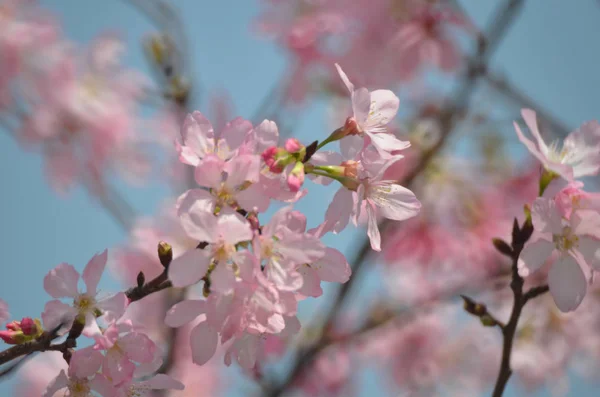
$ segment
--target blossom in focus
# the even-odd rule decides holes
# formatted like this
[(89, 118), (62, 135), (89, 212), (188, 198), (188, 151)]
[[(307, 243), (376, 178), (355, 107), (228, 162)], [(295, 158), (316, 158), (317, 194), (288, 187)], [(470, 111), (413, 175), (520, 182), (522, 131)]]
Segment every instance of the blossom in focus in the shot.
[[(105, 353), (102, 365), (104, 375), (111, 380), (113, 384), (120, 384), (131, 381), (137, 368), (136, 363), (145, 364), (154, 363), (157, 359), (156, 355), (157, 351), (154, 342), (143, 333), (134, 331), (131, 322), (113, 322), (103, 331), (102, 335), (95, 336), (95, 341), (94, 350), (99, 351), (105, 351)], [(153, 366), (159, 366), (162, 361), (158, 356), (159, 362)]]
[(339, 75), (349, 91), (351, 96), (353, 115), (343, 128), (346, 136), (340, 141), (342, 152), (345, 158), (354, 159), (353, 154), (358, 154), (370, 143), (382, 157), (390, 158), (392, 151), (403, 150), (410, 146), (409, 142), (399, 140), (393, 135), (386, 132), (386, 126), (395, 116), (399, 107), (399, 99), (391, 90), (380, 90), (370, 91), (365, 88), (356, 89), (340, 66), (336, 64)]
[[(48, 294), (56, 299), (46, 303), (42, 317), (45, 329), (52, 329), (62, 324), (67, 328), (74, 320), (85, 324), (84, 335), (89, 336), (97, 335), (101, 332), (96, 321), (97, 316), (101, 316), (108, 321), (118, 319), (124, 312), (128, 304), (128, 300), (125, 294), (121, 292), (104, 299), (98, 298), (97, 286), (107, 262), (107, 249), (105, 251), (92, 257), (84, 269), (82, 277), (86, 287), (86, 292), (79, 292), (78, 285), (80, 275), (74, 267), (66, 263), (61, 263), (48, 273), (44, 279), (44, 288)], [(72, 305), (65, 304), (58, 299), (69, 298), (73, 300)]]
[(64, 395), (70, 397), (94, 397), (93, 392), (97, 392), (103, 397), (113, 397), (116, 391), (110, 383), (110, 381), (101, 374), (97, 373), (100, 368), (102, 361), (102, 354), (88, 348), (76, 350), (72, 355), (69, 366), (68, 371), (61, 370), (57, 377), (52, 380), (46, 389), (42, 397), (53, 397), (59, 391), (65, 389)]
[(521, 114), (536, 141), (531, 140), (524, 135), (518, 124), (514, 121), (514, 126), (519, 139), (536, 158), (541, 162), (545, 169), (555, 173), (569, 181), (586, 176), (599, 174), (600, 168), (600, 124), (596, 121), (587, 122), (567, 136), (563, 142), (555, 141), (549, 145), (543, 140), (538, 126), (535, 112), (530, 109), (522, 109)]
[(591, 279), (592, 270), (600, 270), (600, 213), (588, 210), (579, 210), (574, 212), (568, 220), (562, 217), (554, 201), (546, 198), (538, 198), (532, 205), (532, 219), (535, 232), (521, 252), (518, 263), (519, 273), (525, 277), (542, 266), (550, 257), (554, 253), (558, 254), (558, 258), (552, 263), (548, 277), (550, 292), (558, 308), (564, 312), (573, 311), (580, 305), (586, 293), (588, 283)]

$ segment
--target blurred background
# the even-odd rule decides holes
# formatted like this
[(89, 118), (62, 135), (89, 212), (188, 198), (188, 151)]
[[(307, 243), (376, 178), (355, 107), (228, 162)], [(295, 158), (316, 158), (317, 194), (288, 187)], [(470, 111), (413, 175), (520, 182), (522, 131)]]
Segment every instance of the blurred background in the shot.
[[(93, 69), (119, 95), (116, 102), (84, 104), (88, 94), (71, 100), (85, 112), (104, 115), (90, 121), (105, 144), (39, 128), (60, 91), (61, 73), (12, 77), (8, 51), (0, 55), (0, 71), (11, 80), (10, 94), (19, 98), (0, 102), (0, 208), (3, 272), (0, 278), (0, 297), (8, 303), (12, 317), (38, 316), (48, 298), (41, 285), (45, 273), (63, 261), (81, 270), (93, 254), (109, 248), (111, 276), (105, 274), (100, 285), (107, 292), (133, 285), (127, 264), (154, 250), (159, 239), (169, 240), (172, 202), (190, 186), (188, 171), (178, 164), (174, 144), (183, 115), (191, 110), (203, 111), (216, 126), (239, 115), (256, 125), (265, 118), (277, 121), (282, 136), (295, 136), (305, 144), (323, 139), (344, 122), (349, 101), (332, 63), (339, 62), (357, 87), (393, 89), (401, 100), (393, 132), (413, 144), (401, 166), (390, 169), (390, 179), (407, 180), (425, 207), (418, 219), (398, 224), (386, 224), (381, 255), (365, 255), (365, 231), (351, 228), (323, 240), (344, 253), (355, 272), (335, 325), (337, 341), (320, 350), (284, 391), (291, 395), (390, 396), (489, 396), (500, 359), (501, 339), (497, 329), (484, 328), (476, 318), (463, 314), (459, 293), (468, 291), (507, 318), (511, 302), (505, 259), (493, 250), (491, 237), (509, 237), (512, 219), (537, 195), (538, 166), (517, 141), (512, 124), (524, 106), (536, 110), (545, 136), (561, 138), (585, 121), (597, 118), (599, 77), (597, 72), (600, 5), (597, 1), (450, 1), (430, 2), (388, 1), (260, 0), (207, 2), (174, 0), (159, 8), (159, 2), (47, 0), (18, 6), (35, 8), (29, 22), (42, 31), (31, 33), (40, 47), (30, 46), (32, 69), (58, 61), (43, 52), (47, 42), (64, 41), (75, 55), (77, 67)], [(580, 309), (567, 317), (553, 312), (546, 296), (531, 306), (521, 324), (507, 396), (598, 396), (596, 377), (600, 356), (598, 294), (590, 294)], [(312, 344), (340, 287), (323, 284), (324, 296), (301, 302), (299, 316), (304, 328), (282, 357), (271, 359), (253, 374), (223, 364), (219, 354), (206, 366), (193, 368), (188, 375), (200, 383), (193, 395), (175, 391), (169, 396), (224, 396), (269, 395), (260, 385), (288, 380), (303, 348)], [(59, 365), (49, 360), (34, 371), (24, 369), (0, 383), (0, 395), (29, 396), (22, 386), (53, 377)], [(311, 184), (308, 195), (295, 206), (308, 216), (309, 228), (319, 225), (336, 188)], [(428, 50), (416, 50), (401, 42), (415, 36), (413, 24), (440, 40)], [(94, 53), (94, 45), (103, 40), (120, 40), (124, 47), (119, 68), (105, 52)], [(3, 13), (0, 0), (0, 41), (21, 32), (2, 28), (12, 15)], [(481, 39), (495, 23), (506, 27), (493, 32), (494, 38)], [(174, 343), (174, 336), (162, 333), (163, 344)], [(510, 2), (515, 5), (504, 21), (502, 13)], [(477, 42), (490, 43), (483, 51)]]

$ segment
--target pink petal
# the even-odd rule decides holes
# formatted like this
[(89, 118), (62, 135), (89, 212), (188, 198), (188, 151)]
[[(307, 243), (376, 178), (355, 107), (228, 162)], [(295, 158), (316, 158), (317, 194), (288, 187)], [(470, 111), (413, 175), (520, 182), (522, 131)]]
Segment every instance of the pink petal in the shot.
[(335, 66), (342, 80), (350, 93), (351, 95), (354, 91), (354, 86), (350, 81), (348, 77), (342, 69), (340, 65), (336, 63)]
[(266, 193), (263, 185), (258, 183), (254, 183), (249, 187), (236, 194), (236, 200), (239, 205), (244, 209), (248, 211), (264, 212), (268, 209), (270, 202), (270, 198)]
[(123, 291), (112, 296), (102, 300), (97, 303), (97, 308), (101, 310), (103, 314), (103, 319), (109, 322), (115, 321), (121, 317), (125, 311), (129, 302), (127, 297)]
[(367, 133), (370, 139), (373, 146), (382, 157), (386, 158), (390, 157), (392, 151), (403, 150), (411, 146), (408, 141), (402, 141), (397, 138), (393, 135), (388, 133), (382, 132), (384, 133)]
[(586, 294), (587, 284), (585, 276), (576, 260), (571, 255), (563, 255), (551, 267), (548, 277), (548, 282), (551, 294), (558, 308), (563, 312), (567, 312), (575, 310), (580, 304)]
[(213, 213), (216, 205), (216, 199), (211, 193), (203, 189), (191, 189), (180, 196), (177, 201), (176, 207), (178, 216), (180, 216), (189, 212), (193, 212), (197, 211)]
[(85, 316), (85, 320), (86, 320), (84, 328), (82, 332), (83, 335), (90, 338), (96, 338), (100, 337), (102, 333), (97, 323), (96, 318), (94, 314), (89, 311)]
[(218, 342), (218, 334), (210, 327), (206, 321), (197, 325), (190, 333), (190, 340), (192, 352), (192, 361), (198, 365), (203, 365), (209, 361), (215, 354)]
[(92, 296), (96, 296), (96, 289), (98, 284), (106, 265), (107, 261), (107, 250), (104, 250), (101, 254), (97, 254), (92, 257), (84, 269), (82, 277), (86, 285), (88, 295)]
[(340, 140), (340, 147), (341, 153), (344, 159), (351, 160), (355, 160), (360, 152), (363, 148), (364, 144), (364, 139), (356, 134), (351, 136), (346, 136)]
[(317, 238), (311, 235), (305, 234), (286, 233), (285, 235), (282, 235), (281, 240), (276, 243), (277, 250), (283, 257), (286, 262), (298, 265), (306, 263), (312, 263), (325, 255), (325, 245)]
[(548, 149), (539, 131), (536, 114), (532, 109), (527, 109), (525, 108), (521, 110), (521, 114), (524, 120), (537, 142), (538, 147), (542, 155), (546, 157), (548, 153)]
[[(369, 199), (377, 205), (379, 212), (383, 217), (399, 221), (405, 220), (414, 217), (420, 212), (421, 204), (412, 191), (400, 185), (385, 183), (378, 187), (386, 192), (370, 195)], [(376, 184), (372, 189), (377, 190), (378, 186)]]
[(104, 357), (101, 352), (94, 350), (92, 346), (77, 350), (73, 353), (69, 367), (69, 376), (82, 379), (90, 377), (97, 372), (100, 368), (104, 359)]
[(298, 268), (298, 272), (302, 275), (303, 279), (302, 286), (297, 292), (305, 296), (318, 297), (322, 295), (323, 291), (320, 285), (321, 281), (316, 272), (311, 266), (303, 265)]
[(109, 350), (106, 354), (103, 367), (103, 373), (109, 377), (114, 384), (121, 384), (126, 382), (130, 382), (133, 377), (136, 368), (135, 364), (128, 359), (128, 357), (116, 350)]
[(45, 390), (42, 397), (54, 397), (57, 392), (62, 389), (67, 387), (69, 384), (69, 380), (64, 370), (61, 370), (58, 376), (52, 380)]
[(132, 332), (125, 335), (119, 339), (119, 345), (128, 357), (132, 360), (139, 363), (145, 363), (152, 362), (154, 358), (156, 347), (154, 343), (147, 335), (137, 332)]
[(555, 248), (554, 244), (543, 235), (535, 233), (522, 250), (518, 260), (518, 265), (520, 276), (527, 277), (530, 273), (539, 269), (551, 255)]
[(350, 277), (351, 273), (351, 269), (344, 255), (339, 251), (333, 248), (327, 247), (325, 255), (322, 258), (311, 264), (311, 267), (315, 270), (322, 281), (345, 283)]
[(200, 315), (200, 314), (205, 312), (206, 302), (199, 300), (185, 300), (172, 306), (168, 311), (165, 318), (165, 324), (174, 328), (180, 327), (190, 322)]
[(214, 132), (211, 124), (202, 113), (196, 111), (187, 116), (183, 125), (182, 130), (185, 146), (190, 147), (198, 157), (202, 158), (214, 150)]
[(545, 155), (539, 150), (534, 142), (525, 137), (518, 124), (514, 121), (513, 125), (516, 131), (518, 138), (525, 146), (529, 151), (532, 154), (545, 166), (547, 165), (549, 161)]
[(66, 263), (61, 263), (49, 272), (44, 279), (44, 288), (48, 294), (54, 298), (60, 298), (69, 297), (74, 298), (78, 293), (77, 286), (80, 275), (73, 266)]
[(188, 211), (183, 211), (183, 204), (180, 210), (180, 218), (181, 224), (188, 236), (198, 241), (212, 243), (216, 242), (218, 237), (215, 232), (217, 228), (218, 221), (216, 216), (211, 212), (206, 211), (206, 207), (204, 205), (198, 206), (191, 206)]
[(114, 397), (117, 391), (115, 389), (112, 385), (110, 381), (100, 374), (97, 374), (92, 380), (91, 378), (90, 385), (91, 389), (97, 392), (104, 397)]
[(371, 92), (370, 95), (371, 106), (368, 118), (369, 118), (369, 124), (373, 126), (380, 126), (382, 127), (388, 124), (396, 115), (399, 108), (399, 99), (392, 91), (379, 89)]
[(225, 166), (225, 170), (227, 173), (226, 185), (233, 189), (243, 184), (247, 181), (254, 182), (258, 181), (260, 173), (260, 157), (255, 155), (245, 154), (247, 155), (239, 155), (229, 160)]
[(381, 238), (380, 233), (378, 227), (378, 222), (375, 209), (373, 204), (367, 202), (366, 208), (368, 219), (368, 227), (367, 234), (370, 240), (371, 248), (376, 251), (381, 251)]
[(555, 203), (554, 200), (543, 198), (538, 198), (533, 202), (531, 210), (532, 222), (535, 230), (541, 233), (560, 234), (562, 233), (562, 220)]
[(198, 163), (195, 169), (195, 179), (198, 185), (215, 189), (220, 189), (223, 178), (222, 175), (225, 165), (224, 161), (215, 155), (208, 155)]
[(275, 122), (268, 120), (263, 120), (255, 129), (255, 133), (256, 139), (258, 143), (256, 150), (257, 153), (261, 153), (268, 148), (272, 146), (277, 146), (279, 135), (277, 126)]
[(174, 287), (180, 288), (195, 284), (205, 275), (211, 259), (210, 254), (205, 250), (193, 249), (186, 252), (172, 261), (169, 267), (168, 275), (173, 284)]
[(52, 330), (62, 324), (66, 327), (70, 327), (77, 312), (77, 310), (71, 306), (64, 303), (58, 300), (53, 300), (46, 303), (42, 316), (43, 325), (45, 330)]
[(236, 280), (232, 270), (228, 268), (226, 263), (220, 263), (211, 274), (210, 278), (211, 282), (211, 290), (221, 293), (227, 293), (230, 291), (232, 291), (236, 284)]
[(356, 122), (361, 126), (367, 121), (369, 116), (371, 104), (371, 97), (369, 91), (365, 88), (360, 88), (352, 93), (352, 106)]
[(231, 212), (223, 211), (218, 218), (218, 229), (213, 231), (213, 233), (217, 232), (227, 242), (231, 244), (236, 244), (240, 242), (252, 240), (253, 234), (250, 225), (243, 217), (236, 212), (230, 211)]

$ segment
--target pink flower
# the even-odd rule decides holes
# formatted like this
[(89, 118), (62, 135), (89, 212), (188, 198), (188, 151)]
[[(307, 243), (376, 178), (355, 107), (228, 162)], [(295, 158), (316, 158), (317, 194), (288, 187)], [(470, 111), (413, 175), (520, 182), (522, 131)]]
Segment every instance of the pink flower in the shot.
[[(387, 124), (392, 120), (398, 111), (399, 99), (391, 90), (377, 90), (369, 92), (366, 88), (356, 89), (339, 65), (335, 64), (339, 74), (351, 95), (353, 114), (344, 128), (350, 137), (346, 136), (340, 143), (344, 157), (354, 159), (350, 153), (359, 153), (369, 142), (382, 157), (389, 158), (392, 151), (407, 149), (411, 144), (405, 141), (401, 141), (391, 134), (385, 132)], [(357, 135), (365, 139), (357, 139), (352, 135)]]
[(215, 288), (228, 288), (234, 280), (234, 270), (229, 268), (234, 265), (243, 267), (245, 263), (244, 255), (236, 250), (236, 245), (241, 242), (250, 241), (253, 235), (250, 224), (238, 214), (234, 212), (223, 210), (218, 217), (202, 208), (193, 207), (186, 212), (182, 212), (180, 216), (183, 227), (189, 236), (199, 241), (209, 243), (205, 249), (193, 249), (174, 259), (169, 268), (169, 277), (175, 287), (183, 287), (195, 284), (206, 274), (209, 266), (213, 260), (218, 264), (211, 275), (215, 280)]
[(102, 354), (87, 348), (76, 350), (72, 355), (68, 371), (61, 370), (58, 376), (51, 381), (42, 397), (53, 397), (59, 390), (66, 389), (65, 396), (74, 397), (94, 397), (93, 391), (104, 397), (113, 397), (116, 391), (105, 377), (97, 373), (101, 367), (102, 359)]
[(105, 353), (102, 365), (103, 369), (103, 374), (115, 385), (119, 385), (130, 382), (134, 376), (137, 368), (135, 363), (148, 364), (155, 362), (157, 359), (162, 361), (159, 356), (154, 342), (144, 334), (139, 332), (134, 331), (130, 322), (117, 323), (113, 322), (104, 330), (102, 335), (95, 336), (96, 343), (93, 348), (98, 351), (104, 350)]
[[(44, 290), (55, 299), (47, 303), (42, 316), (45, 329), (52, 329), (62, 324), (67, 327), (75, 320), (85, 323), (84, 334), (90, 336), (101, 334), (95, 318), (100, 314), (108, 321), (118, 319), (124, 312), (128, 303), (127, 297), (122, 292), (105, 299), (98, 299), (97, 286), (106, 265), (107, 257), (107, 250), (91, 258), (84, 270), (82, 277), (86, 286), (86, 292), (78, 292), (78, 283), (80, 275), (71, 264), (61, 263), (44, 277)], [(73, 298), (72, 306), (62, 302), (57, 298)]]
[(287, 206), (275, 213), (268, 224), (263, 227), (261, 234), (256, 236), (253, 243), (255, 251), (259, 256), (266, 277), (275, 284), (277, 288), (283, 291), (296, 291), (302, 286), (303, 276), (298, 272), (298, 268), (305, 264), (312, 264), (322, 259), (326, 252), (326, 248), (316, 236), (304, 232), (306, 219), (302, 214), (296, 211), (292, 211), (292, 206)]
[(431, 6), (418, 7), (412, 18), (402, 25), (392, 40), (392, 42), (397, 49), (397, 58), (400, 64), (400, 77), (406, 80), (412, 79), (416, 73), (423, 65), (431, 64), (446, 72), (452, 72), (460, 66), (461, 56), (458, 44), (451, 34), (450, 26), (465, 27), (465, 21), (457, 14), (450, 10), (444, 10)]
[(570, 133), (562, 143), (555, 141), (548, 146), (542, 138), (537, 124), (536, 113), (530, 109), (522, 109), (522, 116), (535, 139), (535, 143), (525, 136), (515, 121), (514, 126), (519, 139), (527, 148), (542, 164), (549, 171), (554, 172), (569, 181), (585, 176), (596, 175), (600, 169), (600, 124), (594, 121), (583, 124), (580, 128)]
[(236, 151), (242, 144), (246, 138), (252, 131), (252, 124), (248, 121), (238, 117), (227, 124), (219, 136), (216, 136), (212, 125), (208, 119), (199, 111), (195, 111), (187, 116), (182, 127), (183, 145), (179, 146), (180, 159), (183, 163), (195, 166), (200, 165), (200, 160), (209, 155), (214, 155), (223, 160), (228, 160), (233, 157)]
[(518, 265), (520, 274), (525, 277), (542, 266), (554, 251), (558, 254), (558, 259), (552, 263), (548, 277), (550, 292), (558, 308), (564, 312), (572, 311), (577, 308), (585, 296), (588, 282), (591, 278), (591, 269), (600, 270), (600, 213), (588, 210), (579, 210), (573, 213), (569, 220), (562, 218), (554, 201), (546, 198), (538, 198), (532, 205), (532, 218), (535, 232), (520, 254)]
[[(563, 217), (569, 220), (573, 212), (581, 209), (592, 210), (596, 212), (600, 212), (600, 193), (590, 193), (586, 192), (581, 189), (584, 185), (582, 182), (577, 181), (568, 184), (568, 185), (560, 190), (554, 197), (555, 204), (562, 217)], [(547, 192), (551, 191), (552, 184), (548, 187)]]

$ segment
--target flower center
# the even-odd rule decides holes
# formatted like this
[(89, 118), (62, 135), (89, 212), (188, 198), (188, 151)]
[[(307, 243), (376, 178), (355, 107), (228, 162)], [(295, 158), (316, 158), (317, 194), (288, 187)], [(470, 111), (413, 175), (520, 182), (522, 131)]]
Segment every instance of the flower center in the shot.
[(86, 294), (81, 294), (76, 297), (74, 301), (74, 306), (77, 310), (78, 308), (79, 313), (84, 314), (92, 310), (95, 306), (96, 302), (94, 298)]
[(549, 159), (554, 162), (563, 163), (566, 157), (568, 156), (569, 152), (568, 148), (561, 146), (560, 142), (557, 140), (552, 142), (548, 148), (549, 149), (548, 156)]
[(223, 242), (214, 250), (213, 258), (219, 263), (223, 262), (227, 262), (230, 257), (236, 252), (235, 246), (234, 245)]
[(573, 248), (576, 248), (578, 245), (579, 238), (573, 233), (571, 227), (567, 226), (563, 228), (562, 234), (558, 235), (553, 235), (553, 241), (557, 250), (564, 253), (567, 252)]
[(88, 380), (86, 379), (82, 379), (80, 380), (76, 380), (71, 382), (69, 386), (69, 391), (71, 392), (71, 396), (76, 397), (85, 397), (89, 396), (90, 392), (90, 388), (88, 384)]

